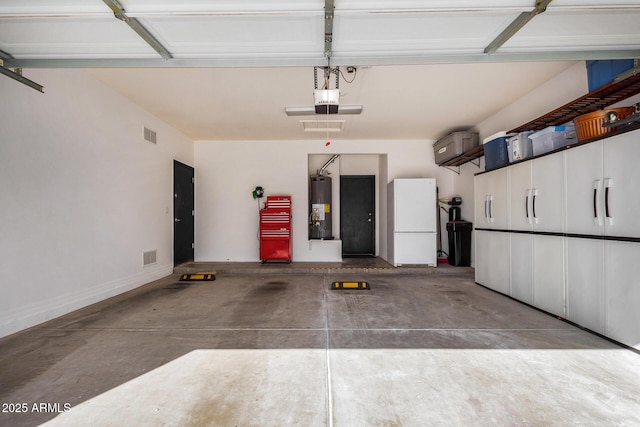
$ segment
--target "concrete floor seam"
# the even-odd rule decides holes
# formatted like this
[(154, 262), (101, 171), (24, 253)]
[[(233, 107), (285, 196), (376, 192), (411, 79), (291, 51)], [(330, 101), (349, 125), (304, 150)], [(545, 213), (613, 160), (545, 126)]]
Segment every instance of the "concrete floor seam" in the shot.
[(327, 299), (326, 277), (323, 277), (323, 302), (325, 307), (324, 314), (325, 338), (325, 357), (326, 373), (327, 395), (327, 416), (328, 418), (327, 423), (329, 427), (333, 427), (333, 414), (331, 374), (331, 367), (329, 353), (329, 326), (328, 322), (329, 316), (329, 305)]

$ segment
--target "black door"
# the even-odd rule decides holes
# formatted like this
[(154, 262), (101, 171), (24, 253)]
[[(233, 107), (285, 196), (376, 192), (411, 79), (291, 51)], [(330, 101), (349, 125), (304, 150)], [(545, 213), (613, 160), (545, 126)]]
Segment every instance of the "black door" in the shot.
[(340, 232), (342, 243), (342, 253), (343, 257), (366, 256), (375, 256), (375, 176), (371, 175), (340, 176)]
[(174, 160), (174, 266), (194, 259), (194, 168)]

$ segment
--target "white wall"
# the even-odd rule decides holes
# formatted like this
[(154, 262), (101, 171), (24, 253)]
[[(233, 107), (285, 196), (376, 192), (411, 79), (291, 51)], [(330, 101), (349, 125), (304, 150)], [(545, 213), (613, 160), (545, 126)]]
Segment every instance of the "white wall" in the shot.
[[(494, 134), (499, 131), (508, 131), (566, 104), (588, 92), (588, 82), (585, 63), (580, 62), (561, 73), (553, 79), (540, 86), (525, 96), (480, 123), (476, 127), (480, 134), (480, 140)], [(454, 180), (454, 192), (460, 195), (463, 199), (461, 213), (463, 218), (470, 221), (474, 222), (474, 175), (479, 172), (484, 171), (484, 156), (480, 159), (480, 167), (468, 163), (462, 166), (460, 176), (456, 176)]]
[[(323, 162), (315, 160), (311, 162), (310, 155), (318, 155), (326, 161), (333, 154), (344, 154), (346, 159), (345, 170), (340, 162), (337, 174), (330, 166), (336, 179), (340, 173), (369, 171), (375, 168), (378, 174), (379, 192), (376, 196), (379, 202), (378, 231), (381, 257), (386, 253), (386, 183), (395, 178), (426, 177), (436, 177), (442, 195), (452, 195), (454, 173), (434, 165), (432, 141), (333, 141), (330, 148), (325, 147), (325, 141), (199, 141), (195, 143), (196, 181), (196, 261), (229, 261), (236, 262), (259, 261), (258, 222), (258, 206), (250, 192), (258, 185), (264, 186), (267, 195), (292, 195), (293, 213), (293, 261), (326, 261), (315, 254), (308, 240), (308, 181), (310, 167), (315, 171)], [(378, 160), (358, 155), (378, 155)], [(377, 160), (379, 165), (372, 166)]]
[[(0, 139), (0, 337), (12, 333), (149, 282), (172, 273), (173, 159), (193, 165), (193, 143), (186, 137), (80, 70), (29, 70), (28, 77), (44, 85), (47, 91), (43, 94), (7, 78), (0, 77)], [(154, 145), (141, 139), (143, 124), (157, 132), (158, 144)], [(142, 252), (157, 249), (157, 263), (143, 268)]]

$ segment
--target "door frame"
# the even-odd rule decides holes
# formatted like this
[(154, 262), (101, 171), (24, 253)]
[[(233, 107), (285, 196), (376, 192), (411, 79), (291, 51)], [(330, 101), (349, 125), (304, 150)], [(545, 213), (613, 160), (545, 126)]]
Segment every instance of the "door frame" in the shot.
[[(172, 222), (173, 226), (173, 260), (174, 266), (186, 262), (194, 260), (195, 251), (194, 247), (195, 237), (195, 172), (194, 168), (178, 161), (174, 159), (173, 178), (173, 218)], [(188, 199), (184, 202), (191, 207), (192, 214), (187, 216), (187, 218), (182, 217), (178, 218), (178, 206), (177, 199), (180, 197), (176, 191), (177, 177), (181, 173), (185, 175), (182, 178), (191, 176), (191, 189), (190, 194), (180, 196)], [(182, 222), (186, 220), (187, 228), (187, 234), (191, 231), (190, 235), (184, 235), (178, 233), (184, 233), (184, 227), (176, 227), (178, 220)], [(191, 247), (177, 248), (180, 241), (191, 241)], [(189, 255), (184, 259), (177, 259), (178, 252)]]

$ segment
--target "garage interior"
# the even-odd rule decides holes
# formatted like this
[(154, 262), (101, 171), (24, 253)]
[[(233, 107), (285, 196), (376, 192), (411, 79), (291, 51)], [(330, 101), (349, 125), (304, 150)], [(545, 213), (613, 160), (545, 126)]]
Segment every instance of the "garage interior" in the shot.
[[(604, 284), (594, 313), (583, 309), (579, 323), (572, 318), (572, 239), (586, 237), (561, 230), (561, 261), (546, 270), (561, 282), (559, 312), (514, 295), (526, 266), (513, 263), (515, 242), (506, 265), (507, 281), (495, 287), (481, 278), (503, 254), (472, 239), (471, 267), (447, 265), (446, 213), (438, 227), (441, 243), (438, 266), (392, 265), (387, 183), (403, 178), (435, 178), (439, 200), (461, 197), (461, 216), (479, 227), (477, 184), (487, 163), (482, 155), (448, 168), (435, 164), (433, 144), (452, 132), (474, 130), (482, 138), (524, 126), (591, 93), (588, 62), (640, 59), (640, 7), (632, 1), (515, 0), (476, 2), (331, 0), (258, 2), (67, 0), (35, 2), (6, 1), (0, 7), (0, 116), (0, 187), (2, 238), (0, 245), (0, 396), (2, 425), (332, 425), (638, 425), (640, 318), (628, 309), (640, 299), (640, 288), (632, 261), (640, 235), (613, 236), (629, 273), (613, 276), (624, 282), (626, 301), (611, 304), (612, 284)], [(373, 253), (356, 259), (344, 256), (341, 229), (340, 176), (368, 176), (374, 179)], [(259, 215), (264, 200), (251, 195), (260, 186), (267, 196), (291, 196), (292, 263), (260, 263)], [(333, 179), (333, 239), (310, 238), (309, 178), (331, 158), (326, 170)], [(186, 258), (176, 257), (181, 218), (175, 216), (175, 165), (193, 172), (191, 221)], [(638, 104), (637, 64), (611, 87), (630, 86), (626, 93), (616, 89), (603, 107)], [(339, 83), (338, 113), (315, 113), (314, 90)], [(181, 274), (215, 271), (215, 282), (180, 282)], [(367, 281), (371, 289), (330, 289), (335, 281)], [(512, 167), (502, 169), (507, 188), (516, 188)], [(611, 328), (611, 319), (626, 323), (622, 332)], [(581, 280), (588, 282), (592, 269), (584, 269)]]

